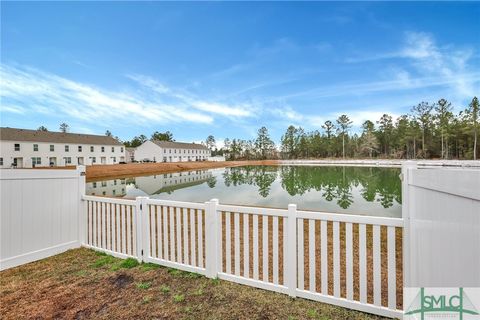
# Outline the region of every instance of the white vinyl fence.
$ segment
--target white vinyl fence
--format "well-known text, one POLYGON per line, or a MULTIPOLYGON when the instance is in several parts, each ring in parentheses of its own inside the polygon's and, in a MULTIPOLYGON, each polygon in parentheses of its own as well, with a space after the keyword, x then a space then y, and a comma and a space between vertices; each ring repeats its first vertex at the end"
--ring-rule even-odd
POLYGON ((409 253, 405 257, 405 287, 480 287, 480 169, 454 168, 437 169, 417 167, 412 164, 403 167, 402 214, 405 220, 405 228, 408 233, 405 239, 405 251, 409 253))
POLYGON ((401 315, 402 282, 397 282, 397 271, 401 271, 402 261, 398 248, 401 243, 402 219, 360 216, 302 211, 298 211, 295 204, 286 209, 257 208, 217 204, 217 200, 199 203, 158 200, 141 197, 131 200, 84 196, 86 204, 86 246, 120 257, 134 257, 142 261, 149 262, 269 290, 386 316, 397 317, 401 315))
POLYGON ((9 268, 51 256, 75 247, 79 247, 82 243, 79 230, 81 230, 84 213, 81 204, 81 198, 85 188, 84 167, 80 167, 76 170, 60 170, 0 169, 0 270, 9 268))
POLYGON ((473 287, 480 285, 480 170, 472 168, 430 168, 407 163, 402 168, 402 218, 390 218, 301 211, 293 203, 284 209, 249 207, 220 204, 216 199, 203 203, 196 203, 160 200, 141 197, 132 200, 91 196, 85 196, 84 166, 74 170, 0 170, 1 216, 1 243, 0 266, 1 270, 50 256, 81 245, 108 253, 121 258, 132 257, 141 260, 286 294, 295 297, 301 297, 389 317, 402 317, 403 286, 428 286, 473 287))

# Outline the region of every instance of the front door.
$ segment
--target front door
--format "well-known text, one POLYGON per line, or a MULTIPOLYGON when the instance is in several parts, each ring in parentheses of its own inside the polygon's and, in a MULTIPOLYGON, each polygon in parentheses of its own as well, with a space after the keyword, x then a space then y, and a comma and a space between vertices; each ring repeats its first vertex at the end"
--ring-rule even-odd
POLYGON ((101 157, 101 164, 106 164, 106 157, 101 157))
POLYGON ((52 167, 57 165, 57 162, 56 157, 50 157, 49 160, 49 166, 51 166, 52 167))
POLYGON ((17 168, 22 168, 23 166, 23 158, 19 157, 18 158, 14 158, 13 161, 13 166, 17 168))

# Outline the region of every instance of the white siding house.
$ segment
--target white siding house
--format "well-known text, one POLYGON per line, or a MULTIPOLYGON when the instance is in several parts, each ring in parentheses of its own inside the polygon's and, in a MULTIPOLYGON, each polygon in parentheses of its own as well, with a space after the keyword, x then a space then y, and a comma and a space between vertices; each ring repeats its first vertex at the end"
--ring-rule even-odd
POLYGON ((1 127, 0 130, 0 168, 9 168, 13 167, 22 168, 77 165, 108 164, 114 164, 125 161, 125 148, 122 143, 108 136, 68 133, 44 131, 10 128, 1 127))
POLYGON ((131 147, 127 147, 125 148, 126 152, 126 162, 129 163, 133 162, 135 159, 135 152, 136 148, 131 147))
POLYGON ((156 162, 176 162, 199 161, 206 161, 211 155, 210 149, 200 144, 163 141, 147 141, 135 149, 135 161, 144 161, 146 160, 156 162))

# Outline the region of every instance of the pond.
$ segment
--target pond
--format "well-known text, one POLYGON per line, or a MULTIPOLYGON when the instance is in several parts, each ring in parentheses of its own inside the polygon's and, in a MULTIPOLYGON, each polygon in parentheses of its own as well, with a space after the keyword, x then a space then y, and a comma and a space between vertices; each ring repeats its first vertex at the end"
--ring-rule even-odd
POLYGON ((281 208, 287 208, 289 203, 296 203, 299 209, 316 211, 390 217, 401 217, 401 185, 399 168, 326 166, 244 166, 238 167, 172 173, 87 183, 86 194, 134 198, 138 196, 149 196, 153 198, 197 202, 204 202, 214 198, 219 199, 220 203, 227 204, 281 208))

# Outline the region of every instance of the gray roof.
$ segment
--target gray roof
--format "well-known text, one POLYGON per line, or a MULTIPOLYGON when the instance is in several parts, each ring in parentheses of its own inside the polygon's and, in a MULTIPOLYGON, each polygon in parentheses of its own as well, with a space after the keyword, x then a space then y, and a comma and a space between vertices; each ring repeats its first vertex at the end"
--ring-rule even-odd
POLYGON ((46 131, 30 130, 5 127, 0 127, 0 140, 7 141, 41 142, 54 143, 88 144, 99 145, 117 145, 122 146, 122 143, 112 137, 101 135, 80 134, 46 131))
POLYGON ((207 150, 209 149, 205 146, 201 144, 189 143, 179 142, 161 141, 157 140, 153 140, 151 141, 162 148, 169 148, 190 149, 198 149, 207 150))

